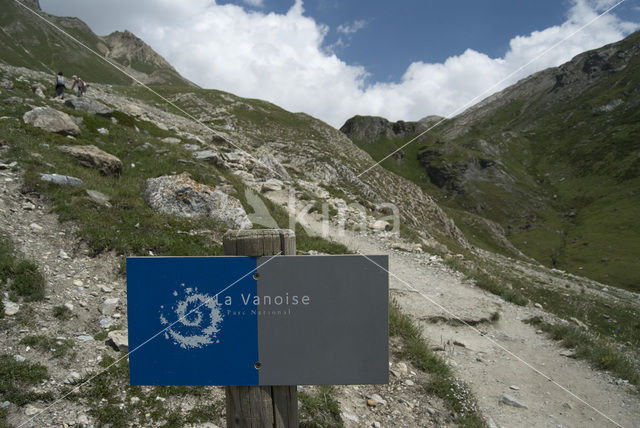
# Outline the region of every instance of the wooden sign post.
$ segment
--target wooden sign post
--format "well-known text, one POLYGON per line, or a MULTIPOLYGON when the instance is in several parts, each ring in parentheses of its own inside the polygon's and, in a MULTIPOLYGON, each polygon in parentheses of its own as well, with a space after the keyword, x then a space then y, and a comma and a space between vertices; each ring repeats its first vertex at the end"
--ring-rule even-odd
POLYGON ((127 262, 127 293, 130 348, 136 350, 129 355, 131 385, 218 385, 226 387, 226 421, 228 427, 271 428, 298 427, 297 385, 370 384, 388 384, 388 257, 383 255, 318 255, 296 256, 295 234, 289 230, 232 230, 223 235, 224 257, 128 257, 127 262))
MULTIPOLYGON (((292 385, 284 386, 226 386, 226 417, 227 427, 238 427, 259 428, 268 427, 281 428, 298 427, 298 409, 297 386, 292 385)), ((224 255, 233 256, 246 256, 255 257, 281 255, 296 255, 296 242, 294 232, 290 230, 270 229, 264 230, 231 230, 225 233, 223 239, 224 255)))

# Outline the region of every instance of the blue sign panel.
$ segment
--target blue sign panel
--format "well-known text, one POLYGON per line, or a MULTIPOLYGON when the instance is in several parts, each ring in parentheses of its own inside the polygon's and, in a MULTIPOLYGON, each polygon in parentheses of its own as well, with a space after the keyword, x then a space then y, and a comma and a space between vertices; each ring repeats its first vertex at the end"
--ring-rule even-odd
POLYGON ((256 280, 253 275, 256 270, 256 258, 246 257, 134 257, 127 259, 127 278, 130 363, 130 381, 132 385, 258 385, 258 371, 254 364, 258 362, 257 313, 253 298, 257 293, 256 280))
POLYGON ((268 385, 388 383, 388 256, 339 256, 207 257, 136 257, 127 259, 130 382, 134 385, 268 385))

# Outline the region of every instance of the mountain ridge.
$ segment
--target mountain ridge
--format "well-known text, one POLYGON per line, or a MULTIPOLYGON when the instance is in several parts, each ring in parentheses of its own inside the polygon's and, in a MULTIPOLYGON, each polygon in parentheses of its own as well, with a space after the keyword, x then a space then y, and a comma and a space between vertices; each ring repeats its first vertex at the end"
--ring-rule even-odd
MULTIPOLYGON (((499 247, 496 237, 485 228, 472 227, 478 216, 499 225, 507 237, 519 250, 550 266, 590 275, 596 280, 640 290, 640 275, 629 254, 639 254, 640 250, 636 244, 637 235, 631 221, 635 211, 628 204, 628 198, 637 199, 640 170, 637 107, 640 103, 640 31, 622 40, 578 55, 565 64, 538 72, 491 96, 457 116, 442 122, 438 127, 404 149, 402 155, 383 162, 385 167, 412 180, 437 199, 467 232, 478 236, 477 243, 495 249, 499 247)), ((417 134, 394 139, 385 134, 369 140, 359 140, 368 126, 374 129, 381 118, 359 118, 360 134, 354 133, 346 126, 353 118, 342 128, 353 141, 376 159, 394 151, 417 134)))

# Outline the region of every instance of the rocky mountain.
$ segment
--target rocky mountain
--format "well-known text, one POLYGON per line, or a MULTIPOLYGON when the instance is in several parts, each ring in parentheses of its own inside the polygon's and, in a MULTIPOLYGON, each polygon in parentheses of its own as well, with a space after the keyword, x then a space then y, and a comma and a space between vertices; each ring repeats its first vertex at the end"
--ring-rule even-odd
MULTIPOLYGON (((85 81, 118 84, 131 84, 131 79, 106 63, 98 57, 13 0, 0 0, 0 42, 4 48, 0 51, 0 61, 6 64, 47 72, 53 75, 62 70, 68 76, 75 74, 81 76, 85 81)), ((96 36, 82 20, 71 17, 59 17, 48 14, 42 11, 37 0, 21 2, 27 7, 33 10, 93 50, 120 64, 126 70, 144 83, 165 84, 194 85, 177 73, 173 67, 141 40, 129 32, 115 32, 105 37, 96 36)))
MULTIPOLYGON (((640 271, 635 260, 640 253, 640 230, 634 225, 640 203, 640 121, 640 33, 636 32, 619 42, 581 54, 562 66, 543 70, 488 98, 454 118, 446 121, 382 164, 389 169, 412 180, 437 198, 473 242, 486 248, 513 253, 513 249, 506 248, 499 235, 503 235, 522 252, 548 266, 589 276, 603 282, 630 289, 640 290, 640 271)), ((403 123, 404 128, 416 127, 416 133, 401 134, 379 130, 385 119, 356 117, 347 121, 341 130, 375 159, 380 159, 419 134, 419 123, 403 123)))

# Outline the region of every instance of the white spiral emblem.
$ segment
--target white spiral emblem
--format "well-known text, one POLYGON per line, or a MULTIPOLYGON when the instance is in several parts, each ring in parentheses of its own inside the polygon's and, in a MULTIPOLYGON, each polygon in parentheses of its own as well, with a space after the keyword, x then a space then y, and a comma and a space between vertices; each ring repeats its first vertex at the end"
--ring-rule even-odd
POLYGON ((182 297, 176 290, 172 294, 177 298, 175 304, 169 308, 160 307, 160 324, 167 326, 164 334, 165 338, 185 349, 194 348, 200 348, 213 343, 220 343, 217 338, 223 318, 220 303, 211 296, 180 284, 184 288, 182 297))

